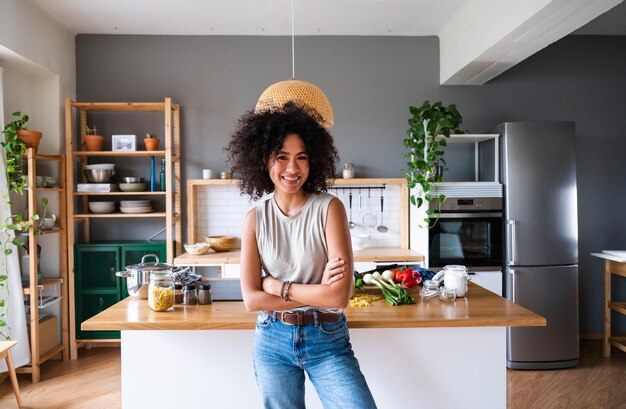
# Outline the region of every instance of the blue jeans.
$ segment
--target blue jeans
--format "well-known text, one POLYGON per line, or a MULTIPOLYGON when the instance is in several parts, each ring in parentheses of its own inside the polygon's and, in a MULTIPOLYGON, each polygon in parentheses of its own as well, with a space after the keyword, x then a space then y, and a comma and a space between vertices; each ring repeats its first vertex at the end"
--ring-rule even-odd
POLYGON ((377 407, 352 350, 345 316, 341 314, 340 320, 336 323, 324 323, 296 326, 286 324, 260 311, 257 319, 254 346, 254 366, 257 383, 263 400, 264 408, 279 409, 292 409, 305 408, 304 390, 305 370, 324 407, 329 409, 340 408, 368 409, 377 407))

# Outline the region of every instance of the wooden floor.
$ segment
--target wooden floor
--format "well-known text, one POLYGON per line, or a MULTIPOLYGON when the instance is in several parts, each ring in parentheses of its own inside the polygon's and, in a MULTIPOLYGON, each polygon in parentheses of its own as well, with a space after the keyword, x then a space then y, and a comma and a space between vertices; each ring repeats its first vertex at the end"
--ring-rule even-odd
MULTIPOLYGON (((613 349, 613 355, 609 360, 602 356, 601 343, 597 341, 583 341, 581 345, 581 363, 577 368, 565 370, 541 371, 519 371, 507 370, 507 407, 511 409, 544 409, 573 408, 626 409, 626 353, 613 349)), ((90 350, 80 350, 80 360, 67 362, 57 361, 46 362, 42 370, 42 382, 34 386, 30 381, 30 377, 25 374, 18 375, 20 386, 25 407, 35 409, 68 408, 94 408, 101 409, 121 407, 120 380, 120 353, 118 348, 94 348, 90 350)), ((17 408, 8 378, 0 386, 0 408, 7 409, 17 408)))

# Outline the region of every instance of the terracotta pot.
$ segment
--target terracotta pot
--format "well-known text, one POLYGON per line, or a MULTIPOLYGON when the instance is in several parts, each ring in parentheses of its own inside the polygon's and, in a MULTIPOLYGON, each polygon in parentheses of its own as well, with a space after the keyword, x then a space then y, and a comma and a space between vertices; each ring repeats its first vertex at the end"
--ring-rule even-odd
POLYGON ((33 148, 35 154, 36 153, 42 136, 42 133, 37 131, 27 130, 18 130, 18 138, 24 142, 28 148, 33 148))
POLYGON ((156 151, 158 148, 160 141, 160 139, 156 138, 144 138, 144 141, 146 148, 147 151, 156 151))
POLYGON ((103 146, 104 137, 100 135, 85 135, 84 138, 86 146, 86 150, 89 151, 101 151, 103 146))

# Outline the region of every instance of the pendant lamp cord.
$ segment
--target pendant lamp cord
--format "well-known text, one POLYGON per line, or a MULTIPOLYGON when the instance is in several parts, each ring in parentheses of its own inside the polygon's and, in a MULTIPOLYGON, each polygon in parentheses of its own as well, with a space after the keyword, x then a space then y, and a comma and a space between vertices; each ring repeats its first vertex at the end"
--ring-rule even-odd
POLYGON ((292 79, 295 79, 295 46, 294 25, 294 0, 291 0, 291 32, 292 54, 292 79))

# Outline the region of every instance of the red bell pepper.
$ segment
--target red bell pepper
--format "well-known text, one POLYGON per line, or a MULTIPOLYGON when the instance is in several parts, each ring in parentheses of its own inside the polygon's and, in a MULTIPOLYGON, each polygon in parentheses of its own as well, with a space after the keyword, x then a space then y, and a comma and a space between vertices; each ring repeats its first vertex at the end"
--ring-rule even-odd
POLYGON ((405 286, 409 288, 416 286, 420 284, 422 280, 422 276, 416 271, 410 268, 406 268, 406 269, 401 271, 398 277, 400 282, 405 286))

